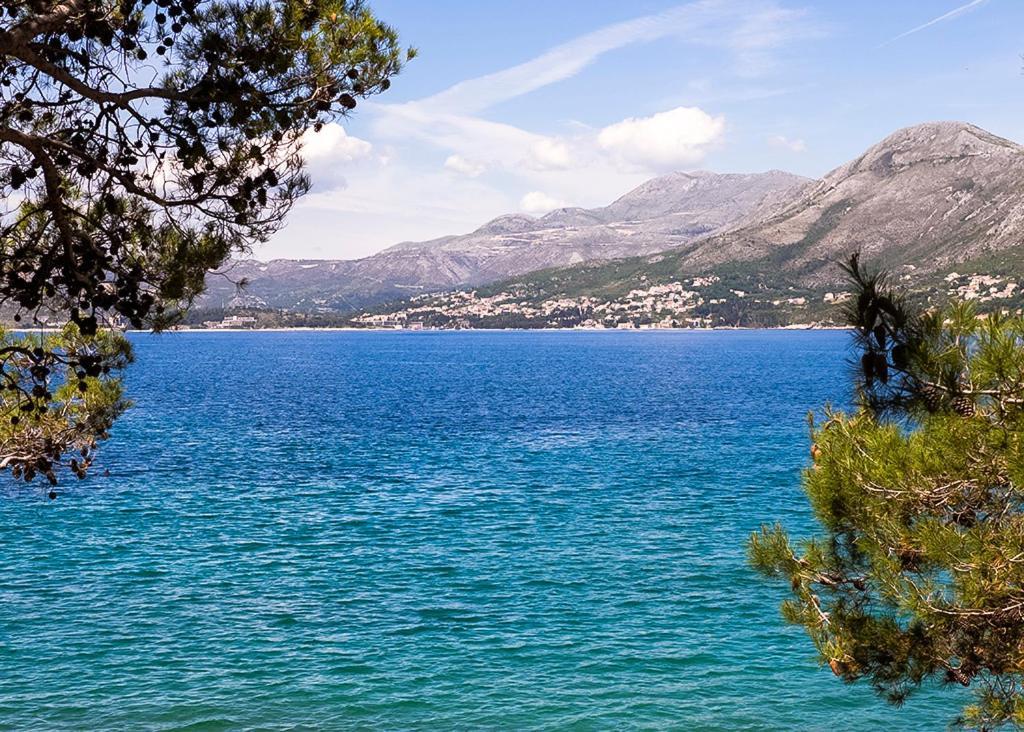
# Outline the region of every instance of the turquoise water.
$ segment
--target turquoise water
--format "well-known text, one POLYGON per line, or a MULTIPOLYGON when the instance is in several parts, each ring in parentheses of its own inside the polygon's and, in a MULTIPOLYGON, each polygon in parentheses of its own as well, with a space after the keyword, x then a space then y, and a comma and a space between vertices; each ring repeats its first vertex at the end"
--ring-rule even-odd
POLYGON ((797 477, 807 455, 805 413, 829 400, 843 402, 847 335, 822 332, 546 333, 188 333, 135 337, 138 358, 128 382, 137 406, 117 427, 101 458, 111 474, 64 487, 57 501, 5 484, 0 502, 0 729, 644 729, 913 730, 942 728, 956 705, 932 692, 898 710, 887 707, 864 685, 847 687, 818 665, 803 632, 782 625, 777 608, 783 589, 761 583, 744 564, 744 537, 763 521, 779 518, 800 533, 811 529, 797 477))

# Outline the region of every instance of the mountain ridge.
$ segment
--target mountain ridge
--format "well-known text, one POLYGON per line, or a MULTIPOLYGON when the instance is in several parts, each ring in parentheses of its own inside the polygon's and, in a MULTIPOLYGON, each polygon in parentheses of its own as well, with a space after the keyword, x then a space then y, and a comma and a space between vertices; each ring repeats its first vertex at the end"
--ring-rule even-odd
MULTIPOLYGON (((594 313, 611 322, 682 322, 693 318, 703 324, 786 323, 819 319, 842 287, 842 274, 837 262, 860 250, 868 261, 891 270, 908 285, 933 298, 960 294, 1000 307, 1020 305, 1020 284, 1024 271, 1024 147, 965 122, 933 122, 900 129, 832 171, 742 225, 657 253, 537 272, 482 288, 473 303, 458 295, 449 305, 448 321, 484 326, 509 322, 507 303, 521 303, 517 324, 533 328, 533 321, 562 325, 599 322, 594 313)), ((431 323, 429 299, 404 308, 431 323)))
POLYGON ((479 286, 529 272, 552 267, 659 251, 739 226, 790 191, 808 185, 811 180, 777 170, 759 174, 718 174, 701 171, 694 173, 675 173, 650 180, 604 207, 593 209, 561 208, 538 218, 516 213, 496 217, 470 233, 436 238, 425 242, 403 242, 360 260, 245 260, 233 262, 226 277, 208 276, 207 290, 197 304, 201 309, 252 306, 314 311, 354 311, 419 292, 439 291, 464 286, 479 286), (240 293, 234 282, 247 280, 247 288, 240 293))

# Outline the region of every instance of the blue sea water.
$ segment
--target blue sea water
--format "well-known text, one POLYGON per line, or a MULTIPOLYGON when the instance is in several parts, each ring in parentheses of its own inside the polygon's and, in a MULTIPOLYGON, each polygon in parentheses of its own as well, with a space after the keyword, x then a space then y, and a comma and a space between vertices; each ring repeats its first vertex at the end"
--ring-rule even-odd
POLYGON ((800 535, 814 528, 798 480, 808 454, 806 411, 846 399, 847 335, 833 332, 562 332, 308 333, 187 333, 134 336, 138 359, 127 380, 136 407, 115 427, 96 474, 47 501, 41 491, 6 485, 0 498, 0 729, 377 730, 432 729, 921 730, 943 728, 961 700, 928 690, 899 710, 884 705, 865 685, 846 686, 817 665, 813 647, 800 630, 784 626, 777 609, 786 589, 762 582, 745 564, 744 540, 761 522, 779 519, 800 535))

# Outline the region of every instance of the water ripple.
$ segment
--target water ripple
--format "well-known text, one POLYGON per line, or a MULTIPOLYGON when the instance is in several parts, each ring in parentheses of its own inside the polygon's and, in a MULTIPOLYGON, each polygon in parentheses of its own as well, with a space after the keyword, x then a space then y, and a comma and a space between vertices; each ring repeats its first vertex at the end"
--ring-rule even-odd
POLYGON ((314 730, 325 729, 704 729, 936 729, 958 703, 927 691, 899 711, 886 708, 864 687, 845 687, 818 666, 803 634, 782 624, 777 608, 783 590, 762 585, 745 566, 743 538, 762 521, 780 518, 800 533, 811 529, 797 480, 806 456, 805 413, 829 400, 842 401, 846 336, 832 333, 471 333, 421 334, 261 333, 140 336, 128 390, 139 406, 120 423, 101 457, 111 474, 62 488, 57 502, 5 484, 0 502, 0 729, 314 730))

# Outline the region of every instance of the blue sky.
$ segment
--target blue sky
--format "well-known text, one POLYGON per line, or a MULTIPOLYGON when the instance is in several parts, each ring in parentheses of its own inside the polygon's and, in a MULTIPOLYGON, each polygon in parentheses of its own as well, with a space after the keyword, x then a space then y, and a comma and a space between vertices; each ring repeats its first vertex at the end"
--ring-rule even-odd
POLYGON ((560 205, 602 206, 648 178, 674 170, 706 169, 721 172, 754 172, 777 168, 817 178, 902 126, 943 119, 965 120, 1013 140, 1024 141, 1024 3, 1019 0, 816 0, 698 0, 683 3, 666 0, 488 0, 374 0, 373 10, 421 52, 384 95, 362 104, 351 118, 310 138, 305 150, 315 190, 296 207, 285 230, 255 252, 258 257, 362 258, 398 242, 469 231, 497 215, 514 211, 538 215, 560 205))

